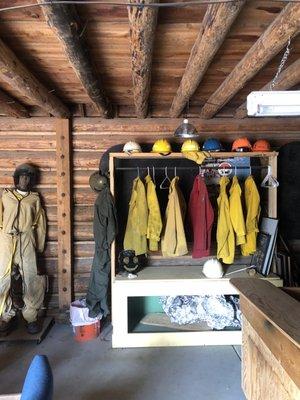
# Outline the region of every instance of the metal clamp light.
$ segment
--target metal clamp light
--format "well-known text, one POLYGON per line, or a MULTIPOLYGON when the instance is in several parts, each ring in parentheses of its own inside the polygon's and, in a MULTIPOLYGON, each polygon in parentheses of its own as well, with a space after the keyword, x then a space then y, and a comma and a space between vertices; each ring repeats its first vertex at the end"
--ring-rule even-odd
POLYGON ((197 138, 199 135, 195 127, 190 123, 189 122, 187 117, 189 108, 189 100, 186 104, 185 113, 185 117, 182 124, 180 124, 177 128, 174 133, 174 137, 188 139, 197 138))
POLYGON ((200 135, 197 132, 196 128, 191 124, 188 121, 188 119, 184 119, 182 124, 178 126, 174 133, 174 137, 181 138, 196 138, 200 135))

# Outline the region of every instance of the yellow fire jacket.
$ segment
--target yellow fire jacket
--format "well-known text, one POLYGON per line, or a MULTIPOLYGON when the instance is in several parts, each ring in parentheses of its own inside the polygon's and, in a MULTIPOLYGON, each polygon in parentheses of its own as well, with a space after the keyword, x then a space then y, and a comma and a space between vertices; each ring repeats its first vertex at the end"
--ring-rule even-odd
POLYGON ((246 233, 244 217, 241 201, 241 190, 238 179, 235 175, 232 180, 230 191, 229 203, 230 217, 231 221, 236 237, 236 245, 240 245, 245 243, 245 237, 246 233))
POLYGON ((148 210, 145 188, 143 183, 138 176, 133 182, 132 192, 129 207, 128 217, 125 235, 123 245, 125 250, 134 250, 136 255, 144 254, 147 253, 147 238, 148 210))
POLYGON ((162 228, 162 224, 160 208, 159 203, 157 197, 155 185, 151 178, 148 174, 145 179, 146 183, 148 214, 147 237, 149 240, 149 251, 158 251, 158 243, 160 240, 160 236, 162 228))
POLYGON ((217 200, 218 204, 218 210, 217 233, 217 258, 222 259, 224 263, 229 264, 233 263, 234 259, 235 248, 235 244, 234 233, 231 221, 230 215, 229 202, 228 197, 226 192, 226 188, 229 181, 228 177, 224 176, 220 178, 220 192, 219 196, 217 200))
POLYGON ((162 240, 162 252, 163 256, 171 257, 176 256, 181 256, 187 254, 188 250, 187 245, 184 228, 184 219, 186 210, 186 206, 185 201, 181 192, 178 186, 179 177, 174 177, 170 185, 169 192, 169 196, 168 203, 166 211, 166 216, 165 229, 162 240))
POLYGON ((259 231, 258 227, 258 223, 260 215, 261 208, 260 207, 260 196, 254 180, 252 176, 249 176, 245 182, 245 201, 247 213, 246 220, 246 242, 241 246, 242 254, 246 256, 253 254, 256 250, 256 238, 259 231))

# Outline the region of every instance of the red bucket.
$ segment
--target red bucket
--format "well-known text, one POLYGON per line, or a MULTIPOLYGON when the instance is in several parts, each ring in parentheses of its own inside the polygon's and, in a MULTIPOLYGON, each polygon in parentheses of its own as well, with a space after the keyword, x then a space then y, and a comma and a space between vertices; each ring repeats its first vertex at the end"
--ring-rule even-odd
POLYGON ((92 340, 98 337, 100 333, 100 319, 96 322, 88 325, 80 326, 76 326, 75 329, 75 340, 79 342, 83 342, 87 341, 92 340))

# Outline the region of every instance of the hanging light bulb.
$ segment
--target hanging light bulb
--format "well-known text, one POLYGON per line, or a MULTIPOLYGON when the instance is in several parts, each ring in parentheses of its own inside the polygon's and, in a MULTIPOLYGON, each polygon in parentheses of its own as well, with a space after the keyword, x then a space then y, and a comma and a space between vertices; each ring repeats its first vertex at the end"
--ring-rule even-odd
POLYGON ((189 122, 187 118, 185 118, 182 124, 178 126, 174 133, 174 137, 181 138, 195 138, 199 136, 195 127, 191 124, 189 122))

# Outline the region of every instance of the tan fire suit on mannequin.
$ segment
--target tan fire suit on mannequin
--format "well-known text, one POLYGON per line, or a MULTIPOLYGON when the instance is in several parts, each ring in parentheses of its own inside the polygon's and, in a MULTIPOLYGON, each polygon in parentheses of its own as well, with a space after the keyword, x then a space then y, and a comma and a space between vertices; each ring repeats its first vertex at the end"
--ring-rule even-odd
POLYGON ((11 272, 13 265, 17 265, 21 274, 23 282, 23 297, 24 305, 22 312, 24 319, 29 323, 37 320, 37 311, 42 305, 44 297, 45 287, 45 277, 37 274, 36 251, 42 252, 44 247, 46 230, 46 224, 45 213, 41 206, 39 194, 35 192, 29 192, 22 196, 18 191, 10 189, 4 189, 0 203, 0 318, 4 321, 9 321, 15 314, 10 296, 11 272))

